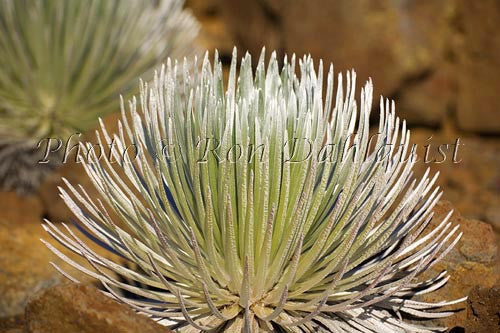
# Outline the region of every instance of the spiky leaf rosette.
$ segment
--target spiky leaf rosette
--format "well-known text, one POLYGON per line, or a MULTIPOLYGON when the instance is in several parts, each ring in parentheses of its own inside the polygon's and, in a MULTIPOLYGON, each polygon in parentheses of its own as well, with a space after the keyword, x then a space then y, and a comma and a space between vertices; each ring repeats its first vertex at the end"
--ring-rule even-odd
POLYGON ((296 75, 296 58, 285 59, 281 71, 273 52, 266 71, 263 51, 254 74, 248 53, 242 60, 238 77, 236 53, 232 60, 227 87, 223 83, 221 62, 216 58, 212 67, 206 55, 200 70, 191 73, 185 68, 182 81, 176 73, 182 69, 169 61, 150 85, 142 83, 139 110, 135 99, 129 102, 129 111, 122 105, 123 119, 119 133, 112 136, 104 128, 98 138, 102 145, 116 143, 113 158, 120 161, 129 141, 141 149, 136 159, 122 161, 124 179, 108 159, 85 162, 86 171, 101 195, 100 199, 90 197, 83 188, 70 185, 61 190, 62 197, 79 219, 87 235, 139 267, 131 269, 102 257, 90 249, 73 229, 46 222, 45 229, 60 242, 88 260, 91 267, 85 267, 65 257, 52 245, 45 243, 69 263, 101 281, 108 293, 143 313, 168 320, 172 327, 186 332, 215 331, 374 332, 438 331, 404 321, 406 317, 435 318, 451 315, 438 308, 461 301, 428 303, 411 300, 413 296, 430 292, 444 285, 448 278, 445 271, 430 280, 416 280, 417 276, 441 259, 460 237, 447 218, 427 233, 422 233, 432 217, 432 210, 441 194, 427 174, 420 180, 413 179, 409 132, 394 114, 394 104, 381 100, 378 133, 369 148, 369 117, 372 100, 372 83, 368 81, 361 91, 359 106, 355 99, 356 73, 338 74, 335 96, 333 68, 329 70, 324 87, 322 62, 316 72, 311 57, 305 57, 298 62, 300 75, 296 75), (122 291, 138 295, 139 299, 126 297, 122 291))
POLYGON ((170 56, 181 57, 191 52, 198 27, 194 17, 182 10, 183 0, 133 0, 129 1, 115 0, 0 0, 0 110, 0 137, 37 140, 50 136, 65 138, 76 131, 82 131, 94 126, 98 117, 116 109, 116 101, 120 94, 128 95, 137 85, 137 76, 147 77, 149 71, 170 56))
POLYGON ((59 155, 50 158, 50 165, 36 164, 41 158, 36 150, 38 141, 50 137, 66 140, 72 133, 85 131, 97 124, 97 118, 117 109, 116 102, 120 94, 128 96, 137 88, 137 77, 152 78, 152 69, 170 56, 181 57, 192 53, 194 40, 199 26, 193 16, 182 9, 183 0, 87 0, 0 0, 0 95, 0 150, 4 147, 8 150, 0 152, 0 156, 10 155, 14 160, 0 160, 0 189, 5 190, 15 190, 20 193, 30 193, 37 189, 47 170, 55 168, 58 164, 59 155), (27 147, 12 154, 13 148, 21 146, 27 147), (26 179, 18 179, 17 174, 24 174, 26 179), (10 146, 10 142, 17 142, 16 146, 10 146))

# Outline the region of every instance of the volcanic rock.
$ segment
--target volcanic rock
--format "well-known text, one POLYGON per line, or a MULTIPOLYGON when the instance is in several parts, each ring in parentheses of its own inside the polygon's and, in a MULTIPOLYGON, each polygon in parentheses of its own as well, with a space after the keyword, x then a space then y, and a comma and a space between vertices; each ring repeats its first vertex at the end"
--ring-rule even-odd
POLYGON ((136 313, 128 307, 113 300, 105 295, 95 288, 87 285, 79 284, 69 284, 53 287, 36 296, 27 306, 25 314, 25 333, 65 333, 69 332, 88 333, 98 332, 103 333, 166 333, 171 331, 145 316, 136 313))
POLYGON ((500 2, 496 0, 472 1, 460 0, 459 26, 460 32, 460 41, 457 45, 458 77, 458 89, 457 112, 459 125, 464 130, 496 133, 500 133, 500 126, 499 111, 497 103, 498 91, 500 84, 500 36, 498 32, 500 20, 500 2))
POLYGON ((473 288, 467 301, 467 322, 465 326, 467 332, 496 332, 500 327, 500 285, 497 285, 491 288, 481 288, 477 287, 473 288))
MULTIPOLYGON (((0 242, 1 246, 0 257, 0 318, 22 314, 29 298, 37 292, 67 280, 64 276, 59 273, 49 262, 52 262, 82 282, 92 281, 90 277, 66 264, 46 247, 40 240, 40 238, 56 243, 42 227, 40 222, 23 224, 0 222, 0 242)), ((58 245, 56 248, 79 263, 88 267, 84 259, 58 245)), ((103 249, 96 246, 92 248, 105 257, 110 259, 119 260, 115 256, 103 249)))
POLYGON ((0 223, 12 223, 21 224, 30 223, 34 221, 40 221, 40 219, 43 214, 43 208, 40 199, 36 196, 30 195, 22 196, 14 192, 0 192, 0 223))
MULTIPOLYGON (((448 283, 442 288, 431 293, 421 296, 422 300, 429 302, 458 299, 472 294, 475 288, 491 288, 500 281, 500 272, 497 262, 498 252, 495 233, 490 225, 480 221, 466 219, 460 213, 456 211, 451 203, 446 201, 439 201, 434 210, 434 216, 429 226, 429 230, 441 222, 448 213, 453 210, 454 212, 449 221, 456 225, 460 225, 460 229, 463 233, 462 240, 450 251, 446 257, 435 265, 422 276, 425 277, 435 276, 445 269, 450 276, 448 283)), ((440 326, 463 328, 467 326, 470 310, 465 302, 452 307, 453 310, 460 310, 452 316, 436 321, 440 326)))

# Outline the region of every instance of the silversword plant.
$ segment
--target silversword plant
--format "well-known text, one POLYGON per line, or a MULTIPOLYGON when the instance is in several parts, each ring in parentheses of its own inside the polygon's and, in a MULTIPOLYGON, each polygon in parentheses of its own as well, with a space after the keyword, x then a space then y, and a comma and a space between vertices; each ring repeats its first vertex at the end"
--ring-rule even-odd
MULTIPOLYGON (((408 158, 410 134, 405 125, 394 114, 394 103, 381 100, 377 140, 369 145, 369 119, 372 102, 372 82, 368 81, 355 101, 356 76, 354 71, 338 76, 335 94, 333 67, 324 78, 322 62, 316 72, 311 56, 300 59, 296 75, 296 57, 285 58, 281 70, 273 52, 266 68, 264 50, 253 73, 250 54, 244 55, 237 75, 237 57, 234 51, 227 86, 223 84, 222 66, 216 55, 213 66, 205 55, 199 71, 190 72, 187 68, 168 61, 151 84, 142 83, 139 102, 134 98, 128 104, 128 112, 122 101, 123 122, 119 124, 119 133, 109 134, 103 126, 97 140, 102 144, 117 144, 113 157, 118 161, 129 143, 141 148, 136 159, 121 162, 119 171, 106 158, 98 163, 89 160, 83 164, 101 197, 93 198, 82 187, 69 184, 61 192, 61 196, 81 222, 79 231, 136 266, 112 261, 93 251, 73 228, 46 221, 45 229, 62 244, 88 260, 89 266, 80 265, 46 242, 47 246, 70 264, 100 281, 109 295, 150 316, 166 319, 170 327, 183 332, 215 331, 240 332, 280 331, 295 332, 434 332, 442 329, 422 326, 407 318, 423 319, 444 317, 452 314, 440 308, 463 300, 426 303, 413 298, 443 286, 449 278, 445 271, 429 279, 419 278, 419 274, 433 266, 456 244, 461 234, 448 221, 450 214, 432 230, 426 230, 434 206, 442 195, 428 172, 419 180, 412 176, 413 160, 408 158), (341 159, 316 158, 325 145, 341 159), (377 158, 382 146, 394 147, 385 158, 377 158), (165 147, 174 147, 182 153, 167 156, 165 147)), ((77 280, 56 266, 68 279, 77 280)))
POLYGON ((38 170, 33 170, 39 157, 36 153, 36 144, 41 139, 53 137, 62 139, 76 132, 84 132, 97 124, 97 118, 112 111, 117 111, 116 101, 120 94, 127 96, 136 89, 138 76, 152 77, 152 70, 169 56, 180 57, 190 54, 193 50, 193 42, 199 26, 191 14, 182 10, 183 0, 132 0, 128 1, 114 0, 0 0, 0 145, 16 147, 2 152, 2 159, 10 163, 0 166, 0 180, 9 178, 9 183, 1 182, 0 188, 30 190, 36 187, 38 170), (30 157, 31 170, 23 166, 26 156, 30 157), (16 178, 17 166, 26 172, 16 178), (13 161, 14 167, 7 167, 13 161))

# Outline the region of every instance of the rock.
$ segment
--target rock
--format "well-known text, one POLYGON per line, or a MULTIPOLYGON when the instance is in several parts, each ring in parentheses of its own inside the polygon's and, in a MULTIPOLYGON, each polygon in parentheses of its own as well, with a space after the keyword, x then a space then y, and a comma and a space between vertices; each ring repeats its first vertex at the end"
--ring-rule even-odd
POLYGON ((303 0, 288 2, 267 0, 256 2, 224 0, 221 8, 225 13, 224 17, 239 46, 257 55, 264 44, 270 50, 284 51, 289 54, 294 52, 299 56, 310 53, 316 59, 322 58, 326 63, 333 62, 337 72, 353 68, 358 72, 360 85, 370 76, 374 79, 377 94, 389 95, 397 91, 409 79, 420 76, 423 72, 437 68, 444 56, 451 30, 448 22, 454 11, 454 1, 406 1, 396 2, 388 0, 371 1, 367 0, 322 2, 303 0))
POLYGON ((289 2, 286 0, 264 0, 261 2, 265 9, 268 13, 268 15, 273 15, 277 16, 284 11, 285 7, 289 2))
POLYGON ((18 224, 22 224, 40 221, 43 214, 43 208, 40 199, 36 196, 30 195, 22 196, 14 192, 0 192, 0 223, 18 224))
POLYGON ((457 45, 458 98, 457 103, 457 113, 459 126, 464 130, 488 133, 500 133, 500 121, 498 117, 497 95, 500 84, 500 36, 498 32, 500 20, 500 2, 496 0, 474 1, 460 0, 460 41, 457 45))
MULTIPOLYGON (((444 300, 452 300, 461 298, 470 294, 474 288, 491 288, 499 282, 500 272, 496 259, 498 250, 496 244, 495 235, 490 225, 480 221, 467 219, 455 210, 450 220, 455 225, 459 224, 463 235, 458 244, 450 251, 446 257, 424 273, 422 278, 436 276, 439 272, 446 270, 450 276, 450 279, 444 288, 439 289, 431 293, 420 296, 422 300, 429 302, 436 302, 444 300)), ((467 304, 465 302, 452 308, 461 310, 453 315, 436 321, 438 325, 449 327, 465 327, 468 321, 468 312, 464 310, 467 304)), ((440 200, 434 210, 435 214, 428 228, 430 231, 454 208, 450 202, 440 200)))
POLYGON ((233 39, 225 23, 221 18, 221 13, 220 2, 217 0, 188 0, 185 7, 192 10, 197 19, 200 23, 202 28, 200 30, 197 40, 197 44, 201 46, 202 56, 206 49, 212 54, 216 48, 223 59, 224 60, 231 56, 231 52, 234 45, 233 39))
POLYGON ((0 333, 23 333, 24 323, 24 314, 22 315, 4 318, 0 318, 0 333))
POLYGON ((491 224, 500 237, 500 167, 500 143, 496 138, 478 137, 451 131, 434 131, 418 128, 411 131, 411 142, 418 145, 417 152, 420 158, 414 169, 417 177, 423 174, 426 168, 430 167, 431 173, 440 172, 438 183, 444 191, 443 199, 451 201, 458 211, 468 218, 479 220, 491 224), (442 163, 437 163, 443 159, 438 152, 438 146, 449 144, 448 149, 444 149, 447 159, 442 163), (453 163, 453 156, 454 148, 457 138, 460 139, 456 159, 457 163, 453 163), (425 145, 429 145, 428 159, 436 162, 424 163, 425 145))
POLYGON ((20 227, 13 224, 8 225, 4 223, 0 225, 0 242, 2 246, 0 253, 0 292, 0 317, 12 316, 23 312, 28 298, 32 293, 57 283, 61 280, 59 275, 53 268, 49 267, 49 260, 54 259, 39 240, 42 235, 46 238, 48 237, 39 224, 30 224, 20 227))
POLYGON ((456 210, 453 204, 448 201, 442 200, 437 203, 434 209, 434 216, 429 227, 431 228, 435 226, 451 211, 454 211, 449 221, 456 225, 460 225, 460 229, 463 233, 462 239, 449 254, 449 258, 445 261, 450 267, 457 264, 462 264, 468 261, 483 264, 489 267, 497 268, 493 266, 495 264, 498 253, 498 249, 496 245, 496 236, 491 225, 478 220, 464 218, 460 212, 456 210))
POLYGON ((475 287, 471 292, 467 301, 467 322, 465 326, 467 332, 493 332, 498 331, 500 323, 499 324, 500 312, 500 285, 497 285, 491 288, 483 288, 475 287))
POLYGON ((380 94, 396 98, 402 115, 411 123, 435 126, 442 126, 446 120, 444 115, 451 114, 462 130, 481 133, 500 133, 500 125, 496 97, 500 81, 500 36, 497 32, 500 26, 500 3, 496 0, 479 1, 455 0, 434 1, 430 0, 415 0, 395 1, 389 0, 319 1, 297 0, 288 2, 281 0, 246 1, 242 0, 222 0, 218 8, 233 39, 240 49, 258 54, 264 45, 270 50, 276 50, 281 54, 311 54, 316 59, 322 58, 327 64, 333 61, 336 72, 352 69, 357 70, 359 86, 369 77, 373 78, 376 96, 380 94))
POLYGON ((75 185, 80 184, 88 191, 94 189, 93 185, 81 165, 71 161, 71 162, 63 164, 58 170, 46 178, 40 187, 38 193, 44 205, 46 218, 51 221, 56 223, 63 222, 69 222, 76 219, 74 215, 66 205, 60 196, 60 193, 58 187, 66 188, 62 178, 66 178, 71 184, 75 185))
POLYGON ((227 66, 228 59, 230 59, 234 43, 232 36, 230 35, 226 26, 222 20, 210 16, 206 17, 198 18, 203 28, 198 37, 198 42, 201 46, 203 51, 208 50, 212 55, 215 50, 218 50, 220 56, 227 66))
POLYGON ((489 223, 491 223, 496 231, 496 232, 500 233, 500 197, 496 196, 491 198, 491 204, 486 207, 485 216, 487 221, 492 221, 489 223))
POLYGON ((25 333, 65 333, 69 332, 90 333, 98 332, 103 333, 140 333, 166 333, 171 331, 143 315, 138 314, 125 305, 114 301, 93 287, 81 284, 69 284, 53 287, 46 290, 28 303, 25 314, 25 333))
POLYGON ((233 39, 240 50, 238 54, 243 55, 247 50, 253 55, 252 59, 255 64, 263 46, 268 50, 281 50, 283 37, 276 23, 280 18, 272 16, 261 1, 231 0, 221 0, 221 12, 227 27, 231 34, 233 39))
POLYGON ((344 71, 354 67, 358 75, 360 87, 370 76, 374 79, 375 95, 383 94, 387 96, 403 88, 405 81, 417 77, 422 73, 436 67, 441 56, 448 31, 445 18, 449 11, 450 1, 412 1, 396 2, 388 0, 374 1, 365 0, 349 1, 315 2, 300 0, 290 4, 285 12, 283 19, 283 33, 286 52, 295 52, 299 55, 311 53, 315 58, 321 58, 328 62, 333 61, 337 71, 344 71))
MULTIPOLYGON (((22 314, 29 297, 39 291, 67 280, 48 263, 53 262, 79 280, 85 282, 94 280, 66 264, 49 250, 39 239, 43 238, 53 244, 57 244, 48 233, 44 231, 40 223, 29 223, 20 225, 15 223, 8 224, 0 222, 0 242, 1 246, 0 257, 0 318, 22 314)), ((56 247, 65 254, 79 263, 89 267, 85 260, 58 245, 56 247)), ((91 247, 105 257, 120 262, 117 258, 103 249, 95 246, 91 247)))
POLYGON ((192 10, 194 15, 199 19, 200 17, 213 16, 219 9, 219 4, 218 0, 186 0, 185 5, 186 9, 192 10))
POLYGON ((451 66, 444 66, 437 69, 424 73, 419 77, 406 81, 394 96, 396 103, 396 110, 397 114, 401 119, 405 119, 408 123, 418 125, 440 126, 445 120, 447 114, 452 107, 455 96, 454 87, 453 71, 451 66))
POLYGON ((464 233, 464 241, 458 245, 458 249, 465 259, 469 261, 485 264, 489 264, 494 263, 497 257, 497 253, 496 236, 491 225, 474 219, 464 219, 464 221, 460 223, 462 232, 464 233))

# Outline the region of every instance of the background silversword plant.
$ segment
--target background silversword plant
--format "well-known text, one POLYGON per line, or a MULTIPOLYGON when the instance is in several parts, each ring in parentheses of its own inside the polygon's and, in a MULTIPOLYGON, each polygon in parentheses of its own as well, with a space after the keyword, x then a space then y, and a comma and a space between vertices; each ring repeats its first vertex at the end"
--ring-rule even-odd
MULTIPOLYGON (((2 156, 4 160, 14 161, 22 170, 26 154, 36 155, 30 159, 34 165, 39 158, 35 153, 37 140, 52 137, 64 139, 72 133, 85 131, 95 125, 98 117, 117 109, 116 100, 120 94, 127 96, 137 87, 137 76, 149 77, 151 70, 169 56, 180 57, 190 54, 193 50, 193 42, 198 30, 198 24, 192 15, 182 9, 183 0, 85 0, 0 0, 0 140, 6 144, 13 143, 18 147, 7 156, 2 156)), ((19 179, 21 188, 31 186, 22 176, 15 177, 17 170, 2 164, 0 168, 0 178, 19 179)), ((17 187, 4 183, 3 187, 9 189, 17 187)), ((27 170, 25 177, 31 176, 27 170)))
POLYGON ((440 260, 456 243, 461 235, 448 221, 449 216, 434 229, 423 233, 432 216, 432 209, 441 195, 428 173, 420 180, 413 179, 409 132, 394 114, 394 104, 381 100, 378 134, 369 147, 369 117, 372 101, 372 83, 368 81, 361 91, 359 106, 354 97, 356 78, 354 71, 338 77, 335 95, 333 68, 329 69, 325 86, 322 62, 316 72, 310 56, 299 61, 300 76, 296 75, 296 58, 285 59, 281 71, 273 52, 266 71, 263 51, 254 74, 248 53, 242 60, 238 76, 235 50, 226 89, 223 83, 221 64, 216 55, 213 67, 205 55, 200 71, 190 72, 184 65, 183 80, 178 78, 179 66, 170 62, 157 74, 152 84, 141 83, 140 111, 135 98, 129 102, 129 113, 122 104, 123 120, 116 135, 110 135, 103 126, 97 140, 102 144, 116 143, 113 157, 121 163, 123 178, 107 158, 96 163, 97 154, 84 163, 86 171, 101 195, 100 199, 90 197, 84 189, 67 184, 67 189, 61 189, 61 196, 79 219, 84 235, 138 266, 121 265, 97 254, 68 225, 57 226, 48 221, 44 226, 55 239, 89 261, 91 269, 72 261, 47 242, 47 246, 70 264, 101 281, 108 294, 151 316, 167 319, 171 327, 188 333, 209 330, 235 332, 281 331, 300 332, 433 332, 441 329, 419 326, 404 318, 437 318, 451 315, 438 309, 463 300, 428 303, 412 300, 413 296, 430 292, 444 285, 448 279, 446 271, 428 280, 415 280, 417 276, 440 260), (119 153, 126 150, 128 141, 140 148, 136 159, 127 160, 119 153), (384 147, 394 148, 385 153, 384 147))

